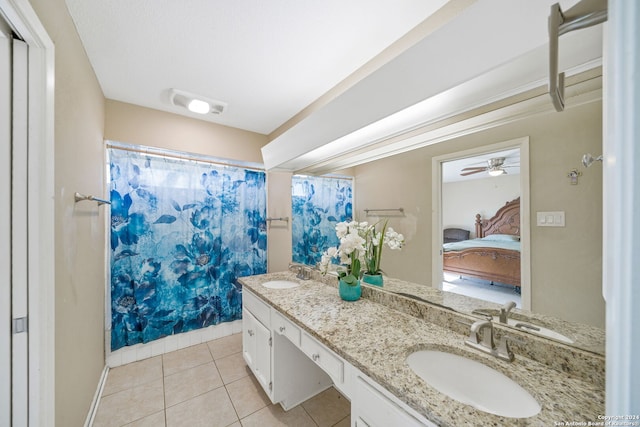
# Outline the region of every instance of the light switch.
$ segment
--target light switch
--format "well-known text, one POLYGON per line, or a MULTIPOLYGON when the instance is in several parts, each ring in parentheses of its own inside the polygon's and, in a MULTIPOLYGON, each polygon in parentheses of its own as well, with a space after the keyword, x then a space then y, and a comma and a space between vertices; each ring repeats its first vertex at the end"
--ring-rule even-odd
POLYGON ((557 211, 555 212, 537 212, 537 226, 554 227, 565 227, 565 215, 564 211, 557 211))

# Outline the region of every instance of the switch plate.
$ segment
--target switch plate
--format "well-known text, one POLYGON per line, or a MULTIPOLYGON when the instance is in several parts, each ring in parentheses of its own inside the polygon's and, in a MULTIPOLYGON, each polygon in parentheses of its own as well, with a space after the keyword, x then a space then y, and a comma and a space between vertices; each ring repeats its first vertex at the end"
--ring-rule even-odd
POLYGON ((552 227, 565 227, 565 211, 556 211, 554 212, 537 212, 537 226, 552 227))

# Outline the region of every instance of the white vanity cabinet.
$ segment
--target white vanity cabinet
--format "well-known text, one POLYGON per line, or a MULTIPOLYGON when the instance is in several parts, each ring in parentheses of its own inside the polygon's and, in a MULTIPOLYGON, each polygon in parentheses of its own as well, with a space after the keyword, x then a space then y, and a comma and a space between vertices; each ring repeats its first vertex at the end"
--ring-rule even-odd
POLYGON ((270 307, 252 294, 245 294, 243 298, 243 358, 257 379, 268 394, 270 394, 272 388, 271 369, 271 353, 272 339, 270 325, 270 307))
POLYGON ((243 357, 273 403, 280 403, 285 410, 290 409, 333 385, 347 398, 351 401, 351 424, 356 427, 419 426, 435 426, 372 380, 291 320, 253 294, 246 287, 243 291, 243 357))
POLYGON ((289 409, 314 396, 332 385, 332 380, 323 370, 300 350, 300 343, 301 331, 299 327, 287 319, 248 290, 243 288, 243 358, 273 403, 280 403, 285 410, 289 409))
POLYGON ((270 330, 259 321, 247 310, 243 308, 243 355, 246 362, 262 386, 266 390, 271 388, 271 348, 272 340, 270 330))

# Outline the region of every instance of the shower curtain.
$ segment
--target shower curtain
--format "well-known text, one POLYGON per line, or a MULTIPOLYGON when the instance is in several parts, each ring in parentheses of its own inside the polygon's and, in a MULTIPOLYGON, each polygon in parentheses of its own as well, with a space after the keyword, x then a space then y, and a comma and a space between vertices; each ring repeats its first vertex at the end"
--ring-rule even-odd
POLYGON ((327 248, 338 245, 339 241, 336 235, 335 226, 338 222, 352 220, 352 179, 344 178, 317 177, 298 175, 293 175, 292 180, 292 256, 293 262, 309 265, 316 265, 321 259, 322 254, 327 248))
POLYGON ((191 160, 154 155, 109 147, 111 218, 110 244, 111 331, 111 350, 147 342, 163 337, 241 318, 241 287, 237 282, 237 277, 266 273, 266 205, 265 172, 191 160))

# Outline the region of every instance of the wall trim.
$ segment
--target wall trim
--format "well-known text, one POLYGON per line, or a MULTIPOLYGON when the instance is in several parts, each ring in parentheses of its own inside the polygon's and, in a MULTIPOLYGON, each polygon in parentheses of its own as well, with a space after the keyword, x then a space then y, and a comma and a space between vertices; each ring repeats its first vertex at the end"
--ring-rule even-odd
POLYGON ((448 161, 494 151, 516 148, 520 148, 520 179, 521 243, 521 287, 522 309, 531 311, 531 255, 530 215, 529 136, 482 146, 466 150, 435 157, 432 160, 432 183, 433 187, 432 196, 432 255, 432 283, 436 286, 441 286, 443 279, 443 263, 441 254, 443 241, 442 232, 442 214, 441 210, 442 198, 442 163, 448 161))
POLYGON ((91 427, 95 419, 97 413, 98 407, 107 379, 110 368, 106 365, 103 370, 99 381, 91 404, 89 410, 87 417, 84 424, 84 427, 91 427))

